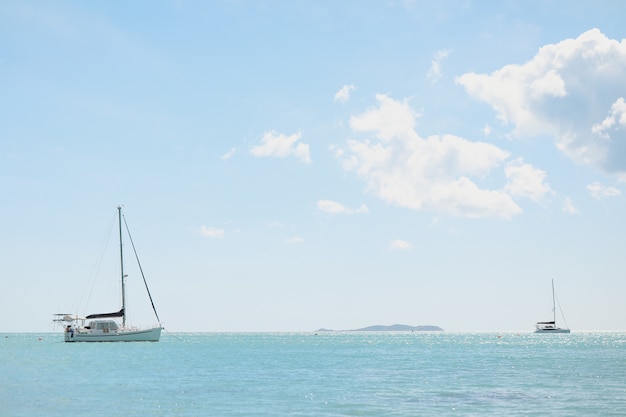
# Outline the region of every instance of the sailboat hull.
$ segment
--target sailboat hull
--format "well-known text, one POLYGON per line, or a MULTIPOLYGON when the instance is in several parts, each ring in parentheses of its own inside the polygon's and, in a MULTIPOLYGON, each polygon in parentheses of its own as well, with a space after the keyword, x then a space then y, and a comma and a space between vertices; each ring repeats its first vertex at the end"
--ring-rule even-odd
POLYGON ((88 329, 81 329, 66 331, 65 334, 65 342, 139 342, 143 341, 148 342, 154 342, 159 341, 162 328, 159 327, 148 329, 122 329, 106 332, 96 330, 92 331, 88 329))
POLYGON ((544 333, 562 334, 566 334, 570 333, 570 329, 566 329, 559 328, 555 329, 538 329, 533 332, 536 333, 544 333))

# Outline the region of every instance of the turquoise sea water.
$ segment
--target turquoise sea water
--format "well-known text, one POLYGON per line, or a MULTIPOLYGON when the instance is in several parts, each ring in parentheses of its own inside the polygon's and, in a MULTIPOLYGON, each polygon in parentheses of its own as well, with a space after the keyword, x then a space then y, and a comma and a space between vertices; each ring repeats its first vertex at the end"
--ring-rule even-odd
POLYGON ((64 343, 62 333, 54 334, 0 334, 0 417, 31 416, 462 416, 626 416, 626 333, 574 333, 567 335, 501 334, 397 333, 257 333, 164 334, 158 343, 64 343))

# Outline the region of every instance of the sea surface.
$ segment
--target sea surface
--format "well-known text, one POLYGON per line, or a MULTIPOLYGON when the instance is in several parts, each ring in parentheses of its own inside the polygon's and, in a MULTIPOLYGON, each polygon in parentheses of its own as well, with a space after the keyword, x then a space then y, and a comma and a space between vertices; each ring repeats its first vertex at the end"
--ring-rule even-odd
POLYGON ((0 334, 0 417, 34 416, 126 416, 537 416, 626 416, 626 333, 572 333, 567 335, 430 333, 361 333, 339 332, 301 333, 233 333, 163 334, 160 343, 63 343, 63 333, 38 334, 0 334))

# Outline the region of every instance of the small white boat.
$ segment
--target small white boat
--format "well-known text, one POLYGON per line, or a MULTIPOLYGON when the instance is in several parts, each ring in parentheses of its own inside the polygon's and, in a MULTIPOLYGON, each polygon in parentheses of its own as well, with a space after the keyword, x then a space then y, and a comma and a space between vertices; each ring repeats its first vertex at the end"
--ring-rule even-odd
POLYGON ((570 328, 559 328, 556 322, 555 301, 554 282, 552 279, 552 297, 553 305, 552 309, 553 313, 553 320, 544 322, 537 322, 535 328, 536 326, 534 333, 570 333, 570 328))
MULTIPOLYGON (((121 207, 118 207, 119 236, 120 246, 120 266, 121 272, 122 306, 117 312, 88 315, 84 317, 68 314, 55 314, 55 322, 63 323, 65 342, 109 342, 156 341, 160 339, 162 327, 157 313, 140 264, 139 266, 154 313, 159 324, 150 328, 143 329, 126 326, 126 299, 124 265, 123 258, 122 221, 121 207), (121 324, 113 319, 121 319, 121 324)), ((134 250, 134 245, 129 233, 130 241, 134 250)))

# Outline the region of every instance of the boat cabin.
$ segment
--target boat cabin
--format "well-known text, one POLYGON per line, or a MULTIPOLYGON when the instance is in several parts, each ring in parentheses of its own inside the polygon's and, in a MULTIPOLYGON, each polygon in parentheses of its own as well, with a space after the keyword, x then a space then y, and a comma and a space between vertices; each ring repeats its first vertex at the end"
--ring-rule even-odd
POLYGON ((90 329, 93 332, 102 331, 100 332, 106 333, 119 330, 119 325, 115 321, 111 320, 95 320, 89 322, 88 326, 85 326, 86 329, 90 329))

